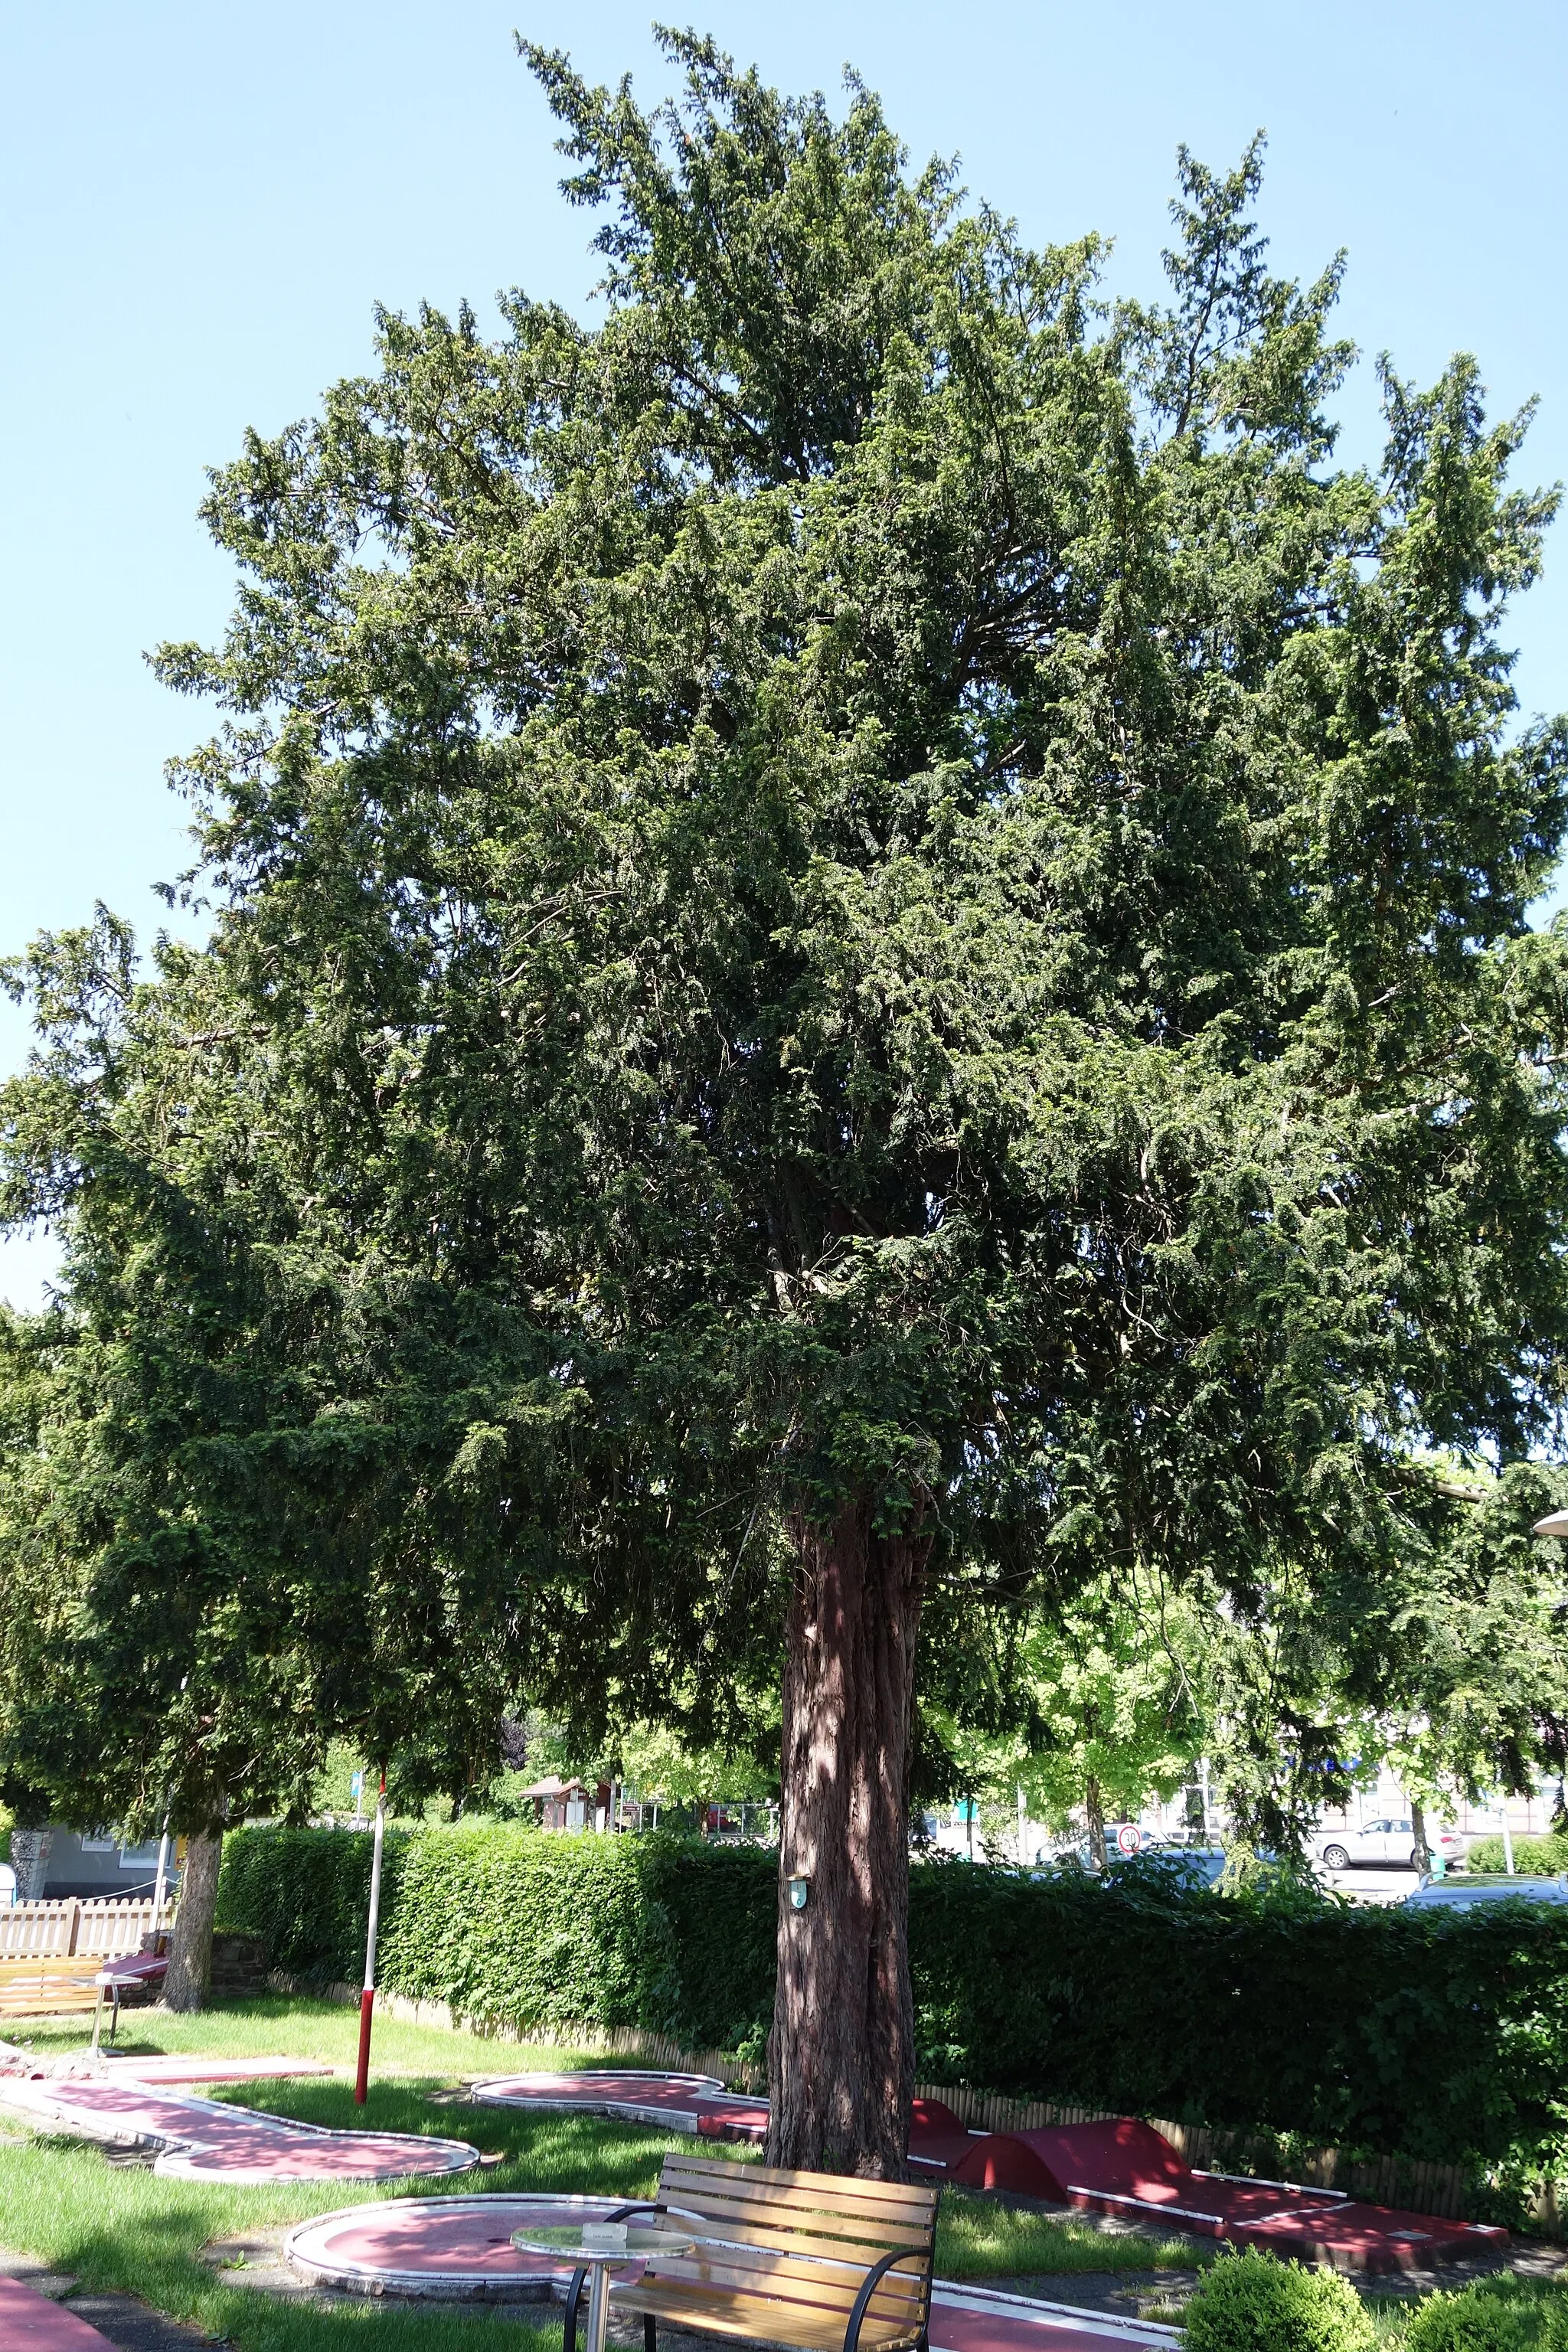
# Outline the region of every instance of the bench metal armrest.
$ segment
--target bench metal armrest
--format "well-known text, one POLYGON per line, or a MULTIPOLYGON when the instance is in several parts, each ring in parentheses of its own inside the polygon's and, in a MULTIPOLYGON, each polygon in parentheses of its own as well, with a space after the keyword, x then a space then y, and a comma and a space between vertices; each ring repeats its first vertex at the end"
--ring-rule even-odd
POLYGON ((843 2352, 858 2352, 859 2331, 873 2292, 882 2276, 898 2263, 908 2259, 908 2249, 895 2249, 881 2257, 867 2274, 861 2285, 851 2311, 844 2341, 843 2352))

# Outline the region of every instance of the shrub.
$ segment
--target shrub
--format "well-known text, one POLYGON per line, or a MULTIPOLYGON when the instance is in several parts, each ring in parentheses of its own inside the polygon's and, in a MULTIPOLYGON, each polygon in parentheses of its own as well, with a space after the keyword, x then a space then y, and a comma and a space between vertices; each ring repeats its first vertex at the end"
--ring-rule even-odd
MULTIPOLYGON (((360 1982, 363 1964, 373 1839, 367 1832, 246 1828, 225 1838, 216 1917, 217 1927, 258 1934, 265 1939, 269 1965, 319 1987, 333 1981, 360 1982)), ((388 1831, 384 1856, 383 1917, 395 1908, 405 1834, 388 1831)))
MULTIPOLYGON (((1561 2170, 1562 2083, 1568 2078, 1568 1906, 1483 1906, 1471 1915, 1182 1895, 941 1863, 911 1870, 910 1951, 921 2075, 1073 2105, 1503 2172, 1509 2181, 1561 2170)), ((773 1995, 777 1860, 772 1852, 673 1837, 559 1837, 509 1824, 469 1824, 389 1835, 381 1972, 385 1986, 516 2027, 633 2024, 668 2032, 689 2046, 758 2051, 773 1995)), ((265 1935, 273 1963, 314 1981, 359 1979, 370 1852, 368 1835, 256 1828, 226 1839, 220 1922, 265 1935)), ((1485 2210, 1509 2219, 1501 2190, 1485 2210)))
POLYGON ((1411 2319, 1405 2336, 1405 2352, 1521 2352, 1531 2334, 1526 2311, 1520 2305, 1509 2303, 1479 2283, 1460 2294, 1436 2293, 1423 2301, 1411 2319))
POLYGON ((1372 2321, 1352 2286, 1332 2271, 1307 2268, 1251 2247, 1242 2252, 1224 2254, 1208 2271, 1188 2304, 1184 2314, 1185 2352, 1373 2352, 1375 2337, 1372 2321))
MULTIPOLYGON (((1555 1876, 1568 1871, 1568 1838, 1554 1834, 1542 1837, 1520 1837, 1512 1840, 1514 1874, 1523 1875, 1555 1876)), ((1474 1872, 1506 1872, 1507 1856, 1501 1836, 1478 1838, 1469 1845, 1466 1865, 1474 1872)))

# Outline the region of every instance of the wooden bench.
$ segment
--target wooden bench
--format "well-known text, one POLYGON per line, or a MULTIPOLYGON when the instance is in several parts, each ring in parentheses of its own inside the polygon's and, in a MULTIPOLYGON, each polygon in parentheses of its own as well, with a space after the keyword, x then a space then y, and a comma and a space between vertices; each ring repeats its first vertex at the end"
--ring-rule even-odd
MULTIPOLYGON (((697 2242, 689 2255, 659 2255, 647 2262, 639 2279, 609 2285, 609 2307, 643 2315, 646 2352, 656 2352, 658 2319, 682 2329, 790 2347, 792 2352, 927 2352, 938 2188, 889 2183, 671 2154, 663 2160, 657 2202, 626 2205, 616 2219, 658 2210, 697 2242)), ((569 2292, 563 2352, 575 2352, 577 2310, 584 2273, 577 2271, 569 2292)))
POLYGON ((0 2018, 67 2013, 95 2009, 98 2000, 97 1975, 104 1964, 100 1957, 76 1958, 58 1955, 40 1955, 0 1961, 0 2018))

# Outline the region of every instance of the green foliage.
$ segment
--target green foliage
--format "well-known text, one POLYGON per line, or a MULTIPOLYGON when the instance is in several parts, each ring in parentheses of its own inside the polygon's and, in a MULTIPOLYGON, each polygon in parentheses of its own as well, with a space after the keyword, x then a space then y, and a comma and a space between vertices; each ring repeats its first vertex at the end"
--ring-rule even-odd
MULTIPOLYGON (((1519 1836, 1511 1839, 1513 1872, 1519 1875, 1552 1877, 1568 1872, 1568 1835, 1553 1833, 1543 1836, 1519 1836)), ((1470 1843, 1466 1857, 1467 1868, 1477 1873, 1504 1873, 1508 1865, 1507 1853, 1500 1834, 1479 1837, 1470 1843)))
POLYGON ((1568 1918, 1558 1912, 1446 1919, 1418 1911, 1344 1907, 1299 1894, 1172 1896, 1142 1880, 1124 1892, 1065 1874, 1046 1883, 962 1864, 918 1869, 910 1885, 910 1953, 923 2062, 931 2072, 1016 2093, 1126 2112, 1297 2135, 1308 2141, 1450 2162, 1531 2160, 1552 2168, 1565 2134, 1560 2086, 1568 2070, 1568 1918))
MULTIPOLYGON (((1486 2291, 1478 2284, 1458 2294, 1437 2293, 1426 2298, 1415 2311, 1405 2335, 1405 2352, 1518 2352, 1533 2338, 1529 2314, 1523 2307, 1486 2291)), ((1551 2331, 1551 2339, 1559 2344, 1564 2337, 1561 2326, 1551 2331)))
MULTIPOLYGON (((1033 251, 937 163, 913 172, 873 96, 790 100, 690 34, 668 36, 683 96, 653 114, 530 48, 575 170, 568 195, 601 211, 609 300, 590 326, 517 293, 491 340, 469 313, 383 317, 375 367, 216 474, 205 519, 243 580, 224 642, 164 649, 163 677, 215 703, 218 730, 187 762, 211 949, 163 948, 143 982, 115 921, 42 939, 10 975, 39 1024, 36 1065, 5 1092, 0 1213, 63 1228, 68 1307, 26 1340, 4 1496, 0 1704, 12 1776, 184 1814, 297 1799, 335 1729, 379 1757, 399 1742, 451 1793, 492 1775, 494 1716, 519 1686, 586 1728, 688 1708, 698 1745, 727 1733, 725 1692, 775 1663, 791 1529, 857 1497, 889 1528, 921 1517, 956 1618, 984 1600, 1060 1599, 1111 1566, 1207 1571, 1250 1621, 1279 1561, 1394 1630, 1404 1580, 1464 1516, 1412 1443, 1526 1456, 1557 1411, 1564 1300, 1564 936, 1527 927, 1564 832, 1564 730, 1517 724, 1502 616, 1534 577, 1554 500, 1508 485, 1528 419, 1488 423, 1476 364, 1460 357, 1428 391, 1386 376, 1387 453, 1375 472, 1335 467, 1329 406, 1352 357, 1330 330, 1340 265, 1306 285, 1271 278, 1253 214, 1260 156, 1217 173, 1184 153, 1165 304, 1108 303, 1098 242, 1033 251)), ((1516 1485, 1500 1506, 1518 1543, 1531 1499, 1516 1485)))
POLYGON ((401 1900, 387 1915, 382 1969, 386 1984, 414 1997, 448 2000, 460 2011, 519 2028, 591 2022, 606 2026, 666 2024, 677 2006, 675 1956, 666 1915, 633 1839, 552 1836, 527 1828, 465 1829, 416 1832, 404 1851, 401 1900))
MULTIPOLYGON (((1372 2352, 1376 2340, 1373 2322, 1351 2283, 1330 2271, 1283 2262, 1263 2250, 1249 2248, 1239 2253, 1225 2253, 1206 2273, 1183 2315, 1187 2352, 1372 2352)), ((1423 2352, 1440 2352, 1436 2342, 1423 2352)), ((1479 2341, 1473 2352, 1484 2352, 1479 2341)))
MULTIPOLYGON (((216 1925, 247 1929, 266 1938, 269 1966, 312 1984, 359 1981, 363 1973, 373 1843, 369 1832, 239 1829, 225 1838, 216 1925)), ((406 1833, 389 1829, 384 1841, 383 1913, 395 1909, 406 1843, 406 1833)))
MULTIPOLYGON (((771 2008, 776 1929, 774 1856, 756 1850, 712 1846, 664 1834, 634 1839, 550 1835, 517 1825, 456 1826, 387 1832, 378 1973, 389 1989, 514 2027, 634 2024, 673 2032, 698 2045, 735 2048, 771 2008)), ((363 1968, 371 1842, 367 1833, 249 1827, 226 1840, 218 1920, 267 1937, 271 1964, 310 1982, 358 1981, 363 1968)))
MULTIPOLYGON (((1552 2170, 1566 2139, 1560 2086, 1568 2074, 1568 1918, 1554 1910, 1451 1918, 1311 1901, 1295 1888, 1237 1898, 1173 1895, 1132 1873, 1123 1887, 933 1863, 911 1872, 910 1933, 921 2073, 1016 2094, 1433 2160, 1552 2170)), ((772 2011, 775 1941, 775 1855, 662 1836, 616 1839, 457 1827, 394 1839, 382 1949, 386 1985, 515 2025, 632 2023, 669 2032, 691 2045, 736 2049, 772 2011)), ((358 1979, 366 1838, 257 1828, 234 1833, 226 1849, 222 1919, 291 1939, 274 1962, 319 1978, 358 1979)))

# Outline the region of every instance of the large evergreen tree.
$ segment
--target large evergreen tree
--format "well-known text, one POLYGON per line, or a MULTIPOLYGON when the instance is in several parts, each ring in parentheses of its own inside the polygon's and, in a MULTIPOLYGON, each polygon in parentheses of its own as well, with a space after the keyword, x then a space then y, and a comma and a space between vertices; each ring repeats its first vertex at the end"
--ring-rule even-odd
POLYGON ((1474 365, 1458 361, 1429 394, 1389 378, 1384 470, 1336 468, 1326 409, 1351 356, 1327 336, 1339 266, 1306 289, 1272 278, 1249 216, 1258 156, 1221 178, 1184 156, 1168 308, 1105 307, 1094 243, 1035 253, 935 165, 913 177, 873 98, 785 102, 697 38, 678 37, 685 99, 652 116, 531 50, 577 171, 567 193, 607 213, 601 324, 511 295, 499 341, 467 315, 383 319, 378 370, 216 478, 207 518, 247 576, 226 644, 165 651, 163 676, 223 705, 226 730, 187 766, 218 918, 197 1018, 181 1012, 140 1121, 167 1161, 215 1119, 239 1133, 219 1190, 240 1222, 382 1337, 290 1411, 321 1439, 336 1383, 383 1427, 394 1391, 427 1447, 380 1527, 427 1524, 454 1571, 479 1548, 496 1633, 543 1705, 658 1716, 676 1664, 716 1682, 784 1619, 783 1876, 810 1879, 805 1910, 781 1906, 771 2157, 900 2167, 914 2061, 905 1931, 910 1727, 921 1605, 1059 1599, 1122 1562, 1203 1571, 1244 1609, 1282 1558, 1307 1579, 1386 1581, 1454 1509, 1411 1446, 1525 1450, 1556 1415, 1563 1333, 1564 942, 1525 927, 1564 830, 1564 729, 1516 732, 1500 614, 1532 575, 1552 501, 1504 487, 1522 422, 1487 429, 1474 365))

